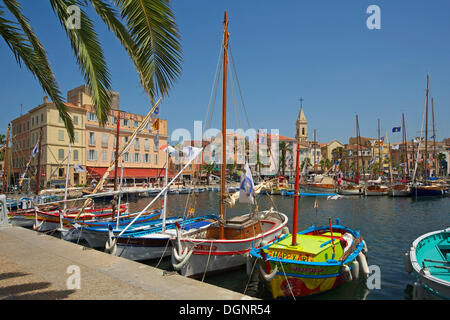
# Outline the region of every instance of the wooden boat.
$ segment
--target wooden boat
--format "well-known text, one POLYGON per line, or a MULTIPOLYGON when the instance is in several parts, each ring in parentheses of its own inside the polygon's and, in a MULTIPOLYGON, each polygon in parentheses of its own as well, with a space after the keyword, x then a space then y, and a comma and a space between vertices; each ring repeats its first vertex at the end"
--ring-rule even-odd
POLYGON ((388 194, 388 190, 389 188, 387 186, 379 184, 370 184, 372 185, 367 185, 364 189, 364 194, 367 196, 381 196, 386 195, 388 194))
MULTIPOLYGON (((347 281, 350 281, 359 277, 359 268, 361 263, 361 272, 365 275, 369 274, 364 252, 365 243, 359 233, 344 226, 337 220, 335 225, 331 225, 331 219, 329 226, 315 227, 313 226, 303 232, 297 233, 298 208, 298 198, 299 182, 297 165, 293 215, 293 233, 281 236, 270 243, 257 248, 252 248, 246 270, 253 270, 253 265, 257 264, 261 276, 275 299, 280 298, 296 298, 324 292, 335 288, 347 281)), ((297 164, 299 157, 299 146, 297 152, 297 164)))
POLYGON ((362 185, 356 184, 358 185, 349 185, 338 187, 338 194, 343 195, 360 195, 364 194, 364 188, 362 185))
POLYGON ((390 186, 388 191, 388 195, 394 197, 402 197, 411 196, 411 190, 409 185, 403 183, 399 183, 390 186))
MULTIPOLYGON (((28 208, 24 209, 20 209, 15 211, 8 211, 8 215, 9 221, 12 225, 23 227, 30 228, 35 224, 36 220, 35 208, 28 208)), ((46 205, 40 206, 40 210, 47 212, 57 211, 60 208, 56 205, 48 204, 50 205, 46 205)))
MULTIPOLYGON (((429 76, 427 73, 426 105, 425 110, 425 119, 426 117, 425 125, 426 123, 425 130, 425 144, 424 163, 427 164, 425 167, 424 180, 425 181, 422 183, 415 182, 411 187, 411 196, 418 198, 422 197, 439 196, 444 196, 446 193, 446 189, 444 185, 437 183, 430 183, 427 170, 428 165, 428 105, 429 83, 429 76)), ((417 151, 419 152, 420 147, 417 151)))
MULTIPOLYGON (((66 219, 75 220, 79 213, 79 208, 68 208, 64 214, 63 210, 59 209, 55 211, 48 211, 36 210, 36 216, 39 223, 33 227, 36 231, 44 232, 58 229, 61 225, 61 219, 66 218, 66 219)), ((79 218, 80 221, 97 221, 100 219, 110 219, 114 218, 114 213, 112 207, 107 207, 103 208, 88 208, 79 218)), ((128 205, 120 205, 120 213, 124 213, 128 209, 128 205)), ((63 222, 63 227, 68 228, 73 228, 73 225, 66 220, 66 223, 63 222)))
MULTIPOLYGON (((288 220, 287 216, 275 210, 257 211, 227 219, 225 215, 225 204, 227 189, 225 183, 226 149, 226 143, 222 143, 221 175, 220 208, 220 220, 196 230, 184 230, 177 228, 177 236, 172 240, 172 266, 184 276, 193 277, 199 277, 207 274, 223 272, 245 266, 248 254, 252 247, 259 247, 262 241, 271 242, 281 235, 288 220)), ((228 24, 228 15, 225 11, 223 41, 223 87, 222 115, 226 114, 226 101, 228 50, 229 43, 228 24)), ((226 115, 222 120, 222 141, 226 142, 226 115)), ((245 176, 241 188, 246 184, 251 176, 245 176)), ((253 187, 253 179, 250 183, 253 187)))
POLYGON ((418 280, 414 283, 413 296, 413 300, 450 300, 450 228, 446 228, 448 229, 431 232, 423 235, 414 240, 410 248, 405 254, 405 268, 408 273, 414 273, 418 280))

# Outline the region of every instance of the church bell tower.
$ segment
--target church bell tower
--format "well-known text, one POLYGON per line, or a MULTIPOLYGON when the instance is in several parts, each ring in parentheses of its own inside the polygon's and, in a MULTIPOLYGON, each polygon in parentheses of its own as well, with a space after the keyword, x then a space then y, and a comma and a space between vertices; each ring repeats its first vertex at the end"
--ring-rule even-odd
POLYGON ((296 138, 297 142, 306 142, 308 139, 307 120, 304 114, 302 106, 303 98, 299 98, 300 104, 300 110, 296 123, 296 138))

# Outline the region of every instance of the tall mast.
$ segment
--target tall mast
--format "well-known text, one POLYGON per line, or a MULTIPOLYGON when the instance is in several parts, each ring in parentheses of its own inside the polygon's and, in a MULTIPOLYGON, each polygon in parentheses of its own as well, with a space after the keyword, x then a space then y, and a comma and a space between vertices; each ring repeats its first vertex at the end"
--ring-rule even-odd
POLYGON ((357 142, 356 161, 356 172, 357 182, 359 185, 359 145, 360 141, 359 136, 359 128, 358 117, 356 114, 356 128, 357 142))
MULTIPOLYGON (((222 154, 221 177, 221 185, 220 208, 220 212, 222 220, 226 219, 225 218, 225 195, 226 191, 225 186, 225 180, 226 158, 226 100, 227 78, 227 68, 228 56, 227 52, 228 46, 228 18, 227 11, 225 11, 224 16, 224 24, 223 47, 223 79, 222 114, 222 154)), ((224 227, 221 223, 220 230, 220 239, 225 239, 224 231, 224 227)))
POLYGON ((118 109, 117 124, 116 140, 115 157, 115 165, 114 184, 114 191, 118 190, 117 189, 117 185, 118 169, 118 161, 119 155, 118 157, 119 151, 119 141, 120 123, 120 112, 118 109))
POLYGON ((406 173, 404 169, 404 177, 406 178, 407 173, 409 173, 409 166, 407 156, 407 151, 406 134, 406 130, 404 117, 404 113, 402 113, 402 132, 403 146, 404 160, 406 164, 406 173))
POLYGON ((40 196, 39 195, 40 181, 40 172, 41 154, 41 149, 42 135, 42 131, 43 127, 41 125, 40 132, 39 140, 38 159, 37 173, 36 180, 36 197, 40 196))
POLYGON ((425 124, 426 122, 425 129, 425 153, 424 160, 425 178, 425 184, 427 184, 427 171, 428 151, 427 147, 428 131, 428 104, 429 84, 429 76, 427 73, 427 81, 426 100, 426 119, 425 124))
POLYGON ((379 176, 383 175, 382 174, 381 163, 381 148, 380 131, 380 121, 378 118, 378 148, 379 164, 379 176))
POLYGON ((432 116, 433 134, 433 156, 435 173, 436 175, 437 169, 437 163, 436 146, 436 136, 435 129, 434 112, 434 100, 433 98, 431 99, 432 105, 432 116))
POLYGON ((313 150, 314 154, 314 172, 316 172, 316 129, 314 129, 314 150, 313 148, 314 152, 313 150))
POLYGON ((300 145, 301 144, 297 143, 296 162, 295 186, 294 198, 293 219, 292 243, 292 247, 293 246, 297 245, 297 234, 298 214, 298 208, 299 186, 299 166, 300 158, 299 160, 300 149, 300 145))
POLYGON ((7 131, 6 144, 5 148, 4 161, 3 180, 2 193, 6 195, 8 190, 7 191, 8 187, 8 156, 9 142, 10 124, 8 124, 7 131))

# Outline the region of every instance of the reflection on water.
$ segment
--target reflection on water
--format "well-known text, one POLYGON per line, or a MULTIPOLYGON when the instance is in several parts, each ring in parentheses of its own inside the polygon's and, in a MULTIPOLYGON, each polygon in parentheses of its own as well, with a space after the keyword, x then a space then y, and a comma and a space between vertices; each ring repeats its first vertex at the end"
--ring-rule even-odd
MULTIPOLYGON (((404 266, 403 257, 413 240, 425 233, 436 230, 442 229, 450 225, 450 198, 432 198, 424 200, 416 200, 412 198, 393 198, 385 196, 379 197, 350 196, 335 200, 329 200, 325 197, 317 197, 318 209, 314 208, 315 197, 301 197, 299 203, 299 230, 303 230, 311 225, 327 225, 329 217, 334 221, 339 217, 342 224, 360 231, 368 246, 367 260, 369 265, 376 265, 380 267, 381 275, 381 289, 369 290, 362 279, 342 285, 334 290, 315 296, 306 299, 411 299, 409 287, 415 282, 414 276, 406 273, 404 266)), ((251 279, 247 276, 245 268, 224 274, 204 277, 206 282, 238 292, 264 299, 271 299, 270 293, 264 288, 264 284, 255 275, 251 279)), ((195 215, 218 214, 218 198, 215 191, 207 191, 196 195, 176 194, 168 196, 167 206, 168 216, 182 215, 188 211, 190 205, 195 205, 195 215)), ((257 197, 260 211, 272 207, 286 214, 289 218, 288 226, 292 231, 292 220, 293 198, 289 197, 261 195, 257 197)), ((137 211, 145 207, 154 198, 135 198, 129 199, 130 207, 130 212, 137 211)), ((226 209, 227 217, 248 213, 250 208, 248 204, 237 203, 234 207, 226 209)), ((164 270, 173 271, 170 257, 161 260, 147 261, 146 264, 160 268, 164 270)), ((154 207, 161 207, 162 203, 158 198, 154 207)))

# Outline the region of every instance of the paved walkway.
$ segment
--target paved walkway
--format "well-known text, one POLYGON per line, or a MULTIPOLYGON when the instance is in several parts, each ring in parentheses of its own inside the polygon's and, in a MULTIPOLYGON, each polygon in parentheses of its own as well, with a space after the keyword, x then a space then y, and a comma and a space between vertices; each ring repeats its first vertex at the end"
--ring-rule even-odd
POLYGON ((80 299, 87 300, 213 300, 221 299, 230 300, 251 299, 250 297, 225 289, 204 283, 175 274, 166 275, 163 270, 155 268, 136 262, 107 254, 30 230, 19 227, 0 227, 0 299, 41 299, 54 300, 61 299, 76 300, 80 299))

